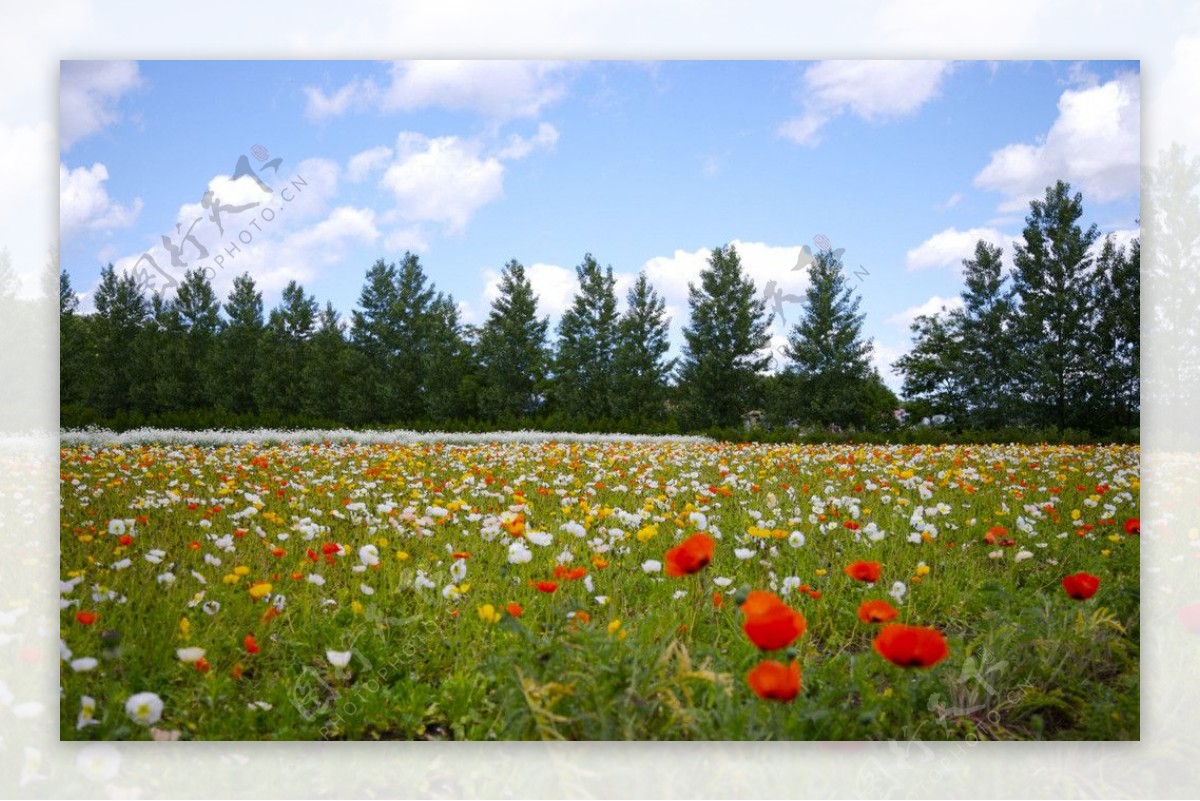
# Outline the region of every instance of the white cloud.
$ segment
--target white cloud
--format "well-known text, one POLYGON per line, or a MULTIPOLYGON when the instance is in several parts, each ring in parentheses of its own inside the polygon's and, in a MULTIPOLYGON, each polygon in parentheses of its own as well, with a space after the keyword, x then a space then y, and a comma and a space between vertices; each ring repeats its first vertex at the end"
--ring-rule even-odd
POLYGON ((243 176, 233 181, 229 175, 215 175, 205 187, 225 207, 251 206, 240 211, 227 209, 220 214, 223 233, 199 200, 179 206, 174 225, 151 237, 150 248, 113 261, 118 272, 146 271, 153 283, 146 285, 146 292, 165 291, 169 296, 187 268, 205 267, 211 270, 214 289, 222 300, 228 295, 234 277, 248 271, 265 296, 279 292, 289 280, 310 281, 324 268, 342 263, 348 244, 376 241, 379 237, 373 210, 342 207, 329 211, 329 199, 335 195, 340 175, 339 165, 326 159, 314 158, 300 162, 292 173, 281 169, 277 177, 266 171, 261 177, 275 190, 266 194, 251 177, 243 176), (163 234, 178 248, 182 265, 173 265, 171 254, 161 241, 163 234), (141 256, 148 255, 162 272, 157 272, 141 256), (185 239, 189 231, 196 241, 185 239))
POLYGON ((899 395, 903 382, 902 378, 893 371, 893 364, 910 350, 907 346, 898 346, 885 344, 875 341, 871 357, 871 361, 886 385, 899 395))
POLYGON ((98 231, 126 227, 135 222, 142 208, 141 198, 136 198, 129 207, 111 200, 103 184, 109 176, 106 166, 101 163, 95 163, 89 168, 81 167, 70 170, 60 162, 59 173, 60 216, 60 237, 65 240, 83 229, 98 231))
POLYGON ((574 68, 570 62, 538 61, 427 60, 395 62, 390 66, 387 85, 381 85, 371 78, 356 79, 328 94, 315 86, 304 89, 308 100, 305 114, 312 119, 322 119, 372 108, 387 112, 400 112, 432 107, 472 111, 495 120, 537 116, 542 109, 565 96, 569 77, 574 68))
POLYGON ((397 205, 396 212, 405 221, 442 223, 451 234, 461 232, 473 214, 481 207, 503 196, 503 181, 504 167, 497 158, 480 154, 478 144, 453 136, 430 139, 418 134, 402 133, 398 140, 396 161, 387 168, 380 184, 392 193, 397 205))
POLYGON ((911 271, 933 268, 953 267, 960 268, 963 260, 973 258, 976 245, 980 238, 1003 249, 1003 260, 1006 266, 1011 263, 1012 244, 1018 238, 991 228, 973 228, 961 231, 952 227, 941 231, 907 252, 906 259, 907 268, 911 271))
POLYGON ((347 178, 350 182, 357 183, 363 181, 372 174, 384 168, 392 160, 393 152, 389 146, 381 145, 358 153, 351 157, 347 166, 347 178))
POLYGON ((60 76, 60 138, 62 150, 70 148, 74 143, 103 129, 120 119, 115 107, 123 96, 142 85, 137 63, 130 61, 62 61, 60 76))
POLYGON ((1059 114, 1047 134, 1035 144, 1014 143, 994 152, 990 161, 974 180, 975 186, 999 192, 1007 197, 1000 206, 1000 211, 1016 211, 1026 208, 1030 200, 1043 198, 1046 187, 1061 179, 1069 182, 1089 200, 1104 202, 1131 195, 1139 190, 1140 150, 1140 76, 1128 72, 1099 86, 1063 91, 1058 104, 1059 114))
MULTIPOLYGON (((550 316, 551 321, 550 340, 554 339, 553 327, 562 313, 568 309, 578 288, 578 281, 574 269, 546 263, 536 263, 525 267, 525 273, 537 298, 537 314, 539 318, 550 316)), ((484 271, 485 285, 483 297, 488 308, 499 296, 500 292, 501 272, 488 268, 484 271)))
POLYGON ((944 210, 952 208, 962 201, 964 197, 962 193, 956 192, 936 207, 940 210, 944 210))
POLYGON ((541 122, 535 136, 526 138, 514 133, 509 136, 508 144, 496 154, 498 158, 506 160, 523 158, 535 149, 549 149, 555 145, 559 137, 557 129, 549 123, 541 122))
POLYGON ((905 332, 909 331, 912 323, 918 316, 931 316, 943 310, 951 311, 963 308, 963 300, 958 296, 947 298, 935 295, 921 304, 909 307, 902 311, 887 318, 886 322, 905 332))
POLYGON ((911 114, 936 96, 944 79, 953 67, 953 63, 944 61, 825 61, 814 64, 805 71, 801 94, 806 113, 782 124, 778 134, 799 144, 814 145, 819 143, 819 132, 831 119, 844 113, 851 113, 869 122, 882 122, 911 114))
POLYGON ((0 217, 4 222, 3 239, 0 243, 0 250, 7 250, 11 255, 11 267, 21 280, 20 297, 35 297, 40 293, 42 275, 47 266, 51 243, 56 241, 54 225, 54 168, 57 163, 57 136, 52 124, 41 122, 36 124, 11 126, 0 122, 0 184, 9 190, 0 194, 0 217))

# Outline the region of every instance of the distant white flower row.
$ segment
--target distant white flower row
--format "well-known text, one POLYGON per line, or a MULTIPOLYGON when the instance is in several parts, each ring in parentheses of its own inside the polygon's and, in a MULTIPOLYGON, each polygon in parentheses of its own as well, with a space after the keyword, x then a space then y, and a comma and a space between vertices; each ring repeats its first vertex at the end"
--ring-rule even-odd
POLYGON ((151 444, 208 445, 235 445, 269 443, 284 443, 353 442, 360 445, 439 443, 457 444, 569 442, 588 443, 704 443, 710 440, 699 436, 666 436, 611 434, 584 434, 560 432, 522 431, 483 433, 420 432, 403 430, 393 431, 314 430, 286 430, 260 429, 249 431, 222 430, 189 431, 173 429, 140 428, 118 434, 108 429, 89 428, 73 430, 66 429, 59 432, 62 445, 86 445, 91 447, 128 446, 151 444))

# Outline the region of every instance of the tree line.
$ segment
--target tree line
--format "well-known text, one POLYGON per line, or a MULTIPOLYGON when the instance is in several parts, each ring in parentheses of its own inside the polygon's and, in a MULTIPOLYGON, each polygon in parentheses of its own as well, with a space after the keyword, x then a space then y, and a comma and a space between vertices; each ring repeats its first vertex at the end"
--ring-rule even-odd
MULTIPOLYGON (((497 296, 481 326, 464 323, 453 297, 431 283, 417 255, 407 252, 398 264, 379 259, 367 270, 356 308, 344 316, 291 281, 269 313, 251 275, 240 275, 222 302, 203 271, 187 271, 172 298, 144 293, 133 276, 105 266, 93 296, 95 313, 81 314, 68 272, 60 273, 60 400, 63 425, 219 427, 316 425, 395 426, 458 429, 529 428, 663 433, 740 429, 747 421, 779 429, 888 429, 899 403, 870 362, 874 343, 862 336, 864 317, 835 251, 815 253, 801 312, 773 373, 769 330, 774 318, 731 244, 713 249, 697 284, 689 284, 689 313, 681 356, 671 359, 665 302, 642 272, 619 308, 614 273, 588 253, 575 269, 579 287, 552 335, 522 263, 512 259, 502 269, 497 296)), ((1112 426, 1137 424, 1137 243, 1130 255, 1108 241, 1094 267, 1088 254, 1096 231, 1077 232, 1078 204, 1061 183, 1032 208, 1011 281, 1002 274, 999 251, 982 241, 967 266, 963 309, 917 319, 915 348, 896 365, 904 374, 904 393, 917 415, 944 413, 960 425, 1112 426)))
POLYGON ((915 346, 894 365, 904 378, 903 393, 919 414, 944 414, 962 426, 987 429, 1024 425, 1063 431, 1070 428, 1100 434, 1139 427, 1140 412, 1140 238, 1135 238, 1127 249, 1106 236, 1097 255, 1094 246, 1101 237, 1095 224, 1085 230, 1078 222, 1083 215, 1083 197, 1061 181, 1032 203, 1021 240, 1013 245, 1011 274, 1004 271, 1001 248, 980 240, 972 258, 963 261, 962 307, 916 318, 912 326, 915 346))

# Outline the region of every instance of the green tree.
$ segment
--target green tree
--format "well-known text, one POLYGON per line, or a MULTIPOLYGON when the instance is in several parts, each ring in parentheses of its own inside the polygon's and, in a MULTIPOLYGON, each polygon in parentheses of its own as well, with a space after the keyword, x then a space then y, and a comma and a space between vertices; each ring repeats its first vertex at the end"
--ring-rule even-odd
POLYGON ((399 268, 396 280, 396 292, 392 312, 394 347, 392 358, 393 368, 389 374, 391 396, 395 401, 396 414, 401 421, 414 422, 425 418, 427 412, 424 394, 425 374, 429 361, 431 315, 430 309, 436 294, 432 286, 426 286, 427 280, 417 256, 406 252, 399 268))
POLYGON ((671 345, 668 340, 670 319, 665 314, 665 302, 649 283, 643 271, 627 295, 627 308, 619 321, 614 359, 614 412, 617 417, 633 422, 658 421, 664 418, 670 377, 677 359, 665 359, 671 345))
POLYGON ((178 286, 172 304, 176 310, 183 333, 183 361, 177 366, 182 393, 179 406, 186 409, 209 408, 213 406, 214 393, 221 390, 215 379, 216 363, 215 345, 221 328, 220 304, 209 280, 203 270, 187 270, 182 282, 178 286))
POLYGON ((1017 375, 1028 406, 1028 419, 1035 424, 1056 426, 1061 433, 1070 424, 1086 420, 1085 389, 1089 362, 1088 331, 1094 297, 1092 258, 1088 252, 1099 235, 1095 224, 1085 231, 1078 223, 1083 214, 1082 194, 1070 195, 1070 186, 1061 180, 1047 189, 1043 200, 1033 200, 1023 233, 1023 243, 1015 246, 1013 283, 1020 310, 1016 317, 1017 375))
POLYGON ((262 293, 257 290, 253 278, 247 273, 234 278, 232 288, 224 306, 227 321, 217 337, 217 368, 213 374, 218 385, 210 388, 212 398, 218 408, 237 414, 249 414, 256 410, 255 387, 259 364, 259 353, 264 332, 264 310, 262 293))
POLYGON ((303 385, 310 353, 311 340, 316 329, 318 305, 314 297, 306 295, 302 286, 293 280, 284 289, 280 304, 270 312, 262 343, 257 384, 257 405, 260 410, 283 415, 297 415, 303 411, 305 393, 303 385))
POLYGON ((459 320, 458 310, 453 298, 439 293, 430 305, 429 315, 428 344, 426 355, 424 393, 428 418, 433 422, 442 423, 454 420, 464 420, 474 415, 476 404, 476 378, 472 352, 464 329, 459 320))
MULTIPOLYGON (((972 259, 963 260, 965 289, 962 294, 963 308, 951 316, 951 327, 961 348, 953 367, 962 388, 961 401, 972 424, 986 428, 996 428, 1011 420, 1015 390, 1012 373, 1014 338, 1012 331, 1014 311, 1010 289, 1006 288, 1000 248, 979 239, 972 259)), ((954 415, 953 406, 944 413, 954 415)))
POLYGON ((902 394, 913 406, 913 412, 918 418, 941 414, 956 417, 964 407, 963 366, 963 347, 960 330, 944 306, 940 313, 917 316, 910 327, 915 339, 912 349, 894 362, 893 370, 903 376, 902 394))
POLYGON ((94 294, 95 320, 93 342, 95 367, 90 373, 90 394, 95 408, 105 417, 112 417, 117 411, 128 407, 131 387, 138 376, 134 357, 138 335, 148 314, 147 301, 133 276, 128 274, 118 277, 111 263, 101 270, 100 282, 94 294))
POLYGON ((398 303, 397 274, 395 266, 379 259, 368 269, 356 310, 351 315, 350 341, 354 347, 349 361, 352 391, 348 394, 344 408, 351 422, 362 423, 398 419, 399 403, 388 377, 396 369, 395 356, 399 349, 396 314, 398 303))
POLYGON ((88 321, 78 314, 79 301, 66 270, 59 272, 59 383, 60 405, 86 405, 89 400, 86 394, 86 376, 91 367, 88 357, 88 321))
POLYGON ((877 391, 882 382, 870 362, 873 346, 872 341, 863 339, 861 331, 865 315, 859 312, 860 300, 847 285, 842 263, 831 250, 819 251, 808 267, 809 283, 802 308, 802 316, 790 332, 785 354, 788 359, 783 375, 789 418, 804 423, 862 427, 876 422, 892 409, 880 407, 888 400, 877 391), (868 385, 876 391, 865 392, 868 385))
POLYGON ((304 366, 304 390, 301 409, 306 416, 324 421, 335 421, 340 419, 342 394, 346 378, 348 344, 339 315, 331 303, 327 303, 317 318, 317 327, 311 338, 304 366))
POLYGON ((1140 408, 1140 239, 1133 239, 1129 253, 1117 246, 1110 234, 1105 240, 1096 263, 1096 302, 1091 344, 1089 348, 1094 364, 1088 404, 1101 429, 1111 426, 1137 426, 1140 408))
POLYGON ((502 272, 498 296, 493 303, 487 320, 479 333, 477 350, 480 367, 480 412, 491 420, 513 421, 537 413, 540 409, 548 359, 546 338, 549 320, 537 317, 537 298, 521 264, 515 260, 509 260, 502 272))
POLYGON ((690 324, 684 329, 685 347, 679 369, 679 381, 683 397, 683 420, 692 429, 741 425, 742 415, 761 404, 759 373, 766 369, 771 356, 763 351, 770 342, 769 327, 774 315, 766 313, 765 300, 757 297, 754 282, 743 273, 736 249, 730 245, 713 250, 701 275, 699 287, 689 283, 690 324))
POLYGON ((564 312, 558 326, 558 341, 553 363, 553 395, 556 409, 570 419, 578 421, 595 421, 611 417, 613 409, 613 381, 618 319, 615 283, 611 266, 603 271, 589 252, 576 270, 579 286, 571 307, 564 312))

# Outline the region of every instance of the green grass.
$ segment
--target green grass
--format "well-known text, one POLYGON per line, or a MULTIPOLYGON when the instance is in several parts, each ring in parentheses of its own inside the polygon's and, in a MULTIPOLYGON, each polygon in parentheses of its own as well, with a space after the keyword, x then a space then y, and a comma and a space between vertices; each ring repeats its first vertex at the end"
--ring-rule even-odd
POLYGON ((155 691, 165 704, 157 729, 189 739, 1134 739, 1138 738, 1138 541, 1122 525, 1138 515, 1137 447, 996 446, 888 447, 654 443, 593 445, 502 442, 479 446, 293 445, 209 447, 63 448, 61 578, 81 582, 63 594, 62 639, 73 656, 99 659, 94 671, 78 672, 62 662, 61 736, 65 739, 147 739, 152 732, 125 715, 125 699, 141 691, 155 691), (746 672, 765 656, 746 637, 733 593, 739 588, 780 590, 789 575, 820 593, 783 595, 807 619, 807 630, 791 648, 803 672, 801 694, 788 704, 762 700, 746 685, 746 672), (871 649, 876 630, 855 615, 864 599, 887 599, 900 609, 899 622, 938 628, 949 642, 950 657, 927 669, 898 668, 871 649), (674 578, 641 569, 697 529, 687 515, 700 509, 720 532, 713 562, 698 574, 674 578), (512 534, 495 523, 514 503, 517 489, 525 494, 527 529, 554 536, 527 564, 508 562, 512 534), (531 582, 550 579, 564 549, 591 581, 559 579, 556 593, 541 593, 531 582), (1060 579, 1081 570, 1101 577, 1099 592, 1086 602, 1068 598, 1060 579), (937 537, 910 543, 912 509, 941 503, 951 511, 931 517, 937 537), (882 579, 873 587, 846 577, 842 568, 859 559, 882 563, 882 579), (469 552, 460 593, 445 597, 453 551, 469 552), (751 536, 755 511, 783 534, 800 530, 807 541, 751 536), (887 535, 876 542, 843 526, 855 506, 861 527, 873 522, 887 535), (121 547, 108 521, 139 518, 130 547, 121 547), (185 645, 205 648, 206 673, 175 657, 185 645), (95 698, 97 725, 76 729, 82 696, 95 698), (355 573, 359 547, 377 546, 380 565, 355 573), (994 525, 1007 527, 1014 547, 988 545, 982 536, 994 525), (256 602, 247 589, 258 580, 272 583, 271 595, 256 602), (451 510, 442 523, 420 521, 431 505, 451 510), (319 546, 330 541, 347 547, 327 564, 319 546), (353 653, 345 669, 329 664, 329 650, 353 653), (477 610, 488 603, 501 613, 498 622, 485 621, 477 610), (901 604, 887 594, 896 580, 908 586, 901 604), (264 612, 283 595, 282 614, 264 622, 264 612), (81 608, 100 616, 90 627, 74 619, 81 608), (327 528, 305 541, 304 518, 327 528), (584 539, 560 529, 568 521, 587 527, 584 539), (261 498, 253 516, 231 519, 253 505, 244 492, 261 498), (642 541, 635 532, 651 522, 659 533, 642 541), (252 632, 261 651, 248 654, 242 640, 252 632), (166 551, 159 565, 144 559, 151 548, 166 551), (502 612, 509 602, 524 607, 520 618, 502 612), (109 590, 127 599, 94 601, 109 590), (419 571, 437 586, 417 587, 419 571), (597 537, 611 548, 594 554, 597 537), (170 568, 174 584, 157 581, 170 568))

